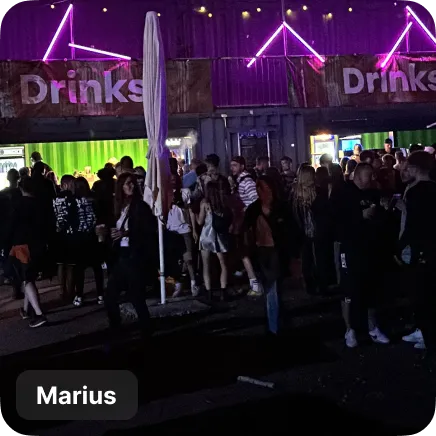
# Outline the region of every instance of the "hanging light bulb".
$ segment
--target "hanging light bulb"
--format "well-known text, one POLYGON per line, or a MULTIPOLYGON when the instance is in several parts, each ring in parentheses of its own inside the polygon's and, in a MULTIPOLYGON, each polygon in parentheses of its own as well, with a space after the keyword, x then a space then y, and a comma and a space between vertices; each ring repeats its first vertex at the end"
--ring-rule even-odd
POLYGON ((210 18, 212 18, 213 14, 211 13, 209 13, 208 16, 210 18))
POLYGON ((351 8, 350 6, 348 9, 349 12, 352 12, 353 10, 352 6, 351 8))
POLYGON ((287 9, 286 13, 289 17, 290 16, 292 15, 292 10, 291 9, 287 9))
POLYGON ((250 18, 250 13, 248 11, 244 11, 242 12, 242 16, 245 20, 246 19, 250 18))
POLYGON ((304 12, 305 11, 309 10, 308 9, 308 8, 305 4, 303 7, 304 12))
POLYGON ((206 7, 205 6, 201 6, 199 10, 199 12, 204 13, 206 12, 206 7))
POLYGON ((102 10, 103 12, 107 12, 107 8, 103 8, 102 10))
POLYGON ((332 19, 333 18, 333 14, 332 13, 328 13, 327 16, 328 19, 332 19))
POLYGON ((256 10, 258 10, 256 11, 260 13, 261 12, 261 8, 259 6, 256 10))
POLYGON ((161 13, 157 13, 157 16, 160 17, 161 17, 161 13))
POLYGON ((53 4, 52 3, 50 7, 52 8, 50 9, 55 9, 55 5, 53 4))

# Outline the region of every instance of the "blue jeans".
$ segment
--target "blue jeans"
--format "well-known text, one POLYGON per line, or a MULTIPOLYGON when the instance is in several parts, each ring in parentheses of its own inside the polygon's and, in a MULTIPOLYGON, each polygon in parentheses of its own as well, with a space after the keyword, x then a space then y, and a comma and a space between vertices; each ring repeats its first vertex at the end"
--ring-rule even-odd
POLYGON ((279 317, 280 303, 278 291, 278 284, 281 278, 280 263, 279 255, 277 251, 274 247, 258 247, 257 252, 257 258, 260 269, 260 278, 264 292, 267 320, 268 331, 274 334, 277 334, 279 330, 279 317))
POLYGON ((264 289, 266 302, 266 306, 268 326, 268 330, 272 333, 277 334, 279 330, 279 299, 277 289, 277 280, 265 286, 264 289))

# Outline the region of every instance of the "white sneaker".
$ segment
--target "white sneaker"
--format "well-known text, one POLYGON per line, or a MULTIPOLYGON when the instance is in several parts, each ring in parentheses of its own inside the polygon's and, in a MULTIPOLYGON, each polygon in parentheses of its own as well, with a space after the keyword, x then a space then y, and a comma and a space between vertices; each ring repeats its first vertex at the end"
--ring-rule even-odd
POLYGON ((181 295, 183 291, 182 283, 177 282, 176 284, 175 282, 174 292, 172 296, 173 298, 177 298, 177 297, 181 296, 181 295))
POLYGON ((422 332, 420 329, 416 329, 415 331, 410 334, 406 336, 403 336, 402 339, 403 341, 411 343, 418 343, 422 341, 423 341, 423 337, 422 332))
POLYGON ((234 276, 239 278, 242 277, 243 277, 244 273, 244 271, 235 271, 234 276))
POLYGON ((199 295, 200 291, 200 287, 198 285, 194 284, 191 285, 191 290, 192 296, 197 297, 199 295))
POLYGON ((355 331, 352 329, 349 330, 348 329, 345 335, 345 342, 347 347, 350 348, 354 348, 358 346, 358 343, 356 338, 355 331))
POLYGON ((383 333, 382 333, 378 327, 375 328, 375 329, 369 332, 369 334, 371 338, 374 343, 385 344, 389 344, 390 342, 389 338, 383 333))
POLYGON ((83 302, 81 297, 76 296, 73 301, 73 305, 77 307, 78 307, 82 306, 83 302))
POLYGON ((97 304, 102 305, 104 304, 104 297, 102 296, 98 296, 97 299, 97 304))
POLYGON ((414 346, 415 349, 425 350, 426 348, 424 340, 421 341, 417 342, 416 342, 414 346))

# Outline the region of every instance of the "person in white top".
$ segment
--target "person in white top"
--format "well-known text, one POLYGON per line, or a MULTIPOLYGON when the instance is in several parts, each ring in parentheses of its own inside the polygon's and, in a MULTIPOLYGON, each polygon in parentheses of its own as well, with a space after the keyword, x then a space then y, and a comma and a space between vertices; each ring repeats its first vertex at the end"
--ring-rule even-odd
POLYGON ((166 265, 165 269, 167 276, 171 276, 175 281, 175 289, 172 297, 177 297, 181 295, 183 291, 181 280, 181 259, 185 263, 188 270, 191 282, 191 292, 193 296, 198 296, 199 292, 199 288, 196 283, 193 262, 194 243, 193 238, 191 216, 183 203, 182 196, 180 191, 174 191, 174 202, 169 212, 167 220, 167 231, 165 237, 165 245, 167 248, 165 251, 166 265))

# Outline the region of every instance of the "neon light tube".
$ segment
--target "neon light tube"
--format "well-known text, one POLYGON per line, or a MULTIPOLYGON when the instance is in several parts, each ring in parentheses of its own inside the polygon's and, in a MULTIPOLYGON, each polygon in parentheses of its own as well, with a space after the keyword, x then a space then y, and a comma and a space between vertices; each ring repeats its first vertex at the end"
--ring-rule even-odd
POLYGON ((302 37, 285 22, 283 24, 306 48, 322 62, 323 62, 324 64, 325 60, 319 53, 314 50, 312 46, 305 41, 302 37))
POLYGON ((414 22, 409 22, 408 24, 394 45, 391 50, 382 63, 381 66, 382 69, 385 68, 389 60, 390 60, 394 53, 397 49, 410 29, 413 23, 414 22))
POLYGON ((435 45, 436 43, 436 38, 431 32, 420 19, 416 14, 410 7, 411 6, 407 6, 406 8, 421 27, 426 33, 432 41, 435 45))
POLYGON ((252 65, 256 60, 267 48, 273 41, 277 36, 283 28, 283 24, 282 23, 268 40, 256 54, 250 61, 247 65, 248 68, 252 66, 252 65))
POLYGON ((111 52, 101 50, 89 47, 71 43, 68 43, 70 47, 87 51, 104 55, 107 55, 111 57, 127 60, 131 60, 131 57, 111 52))
POLYGON ((51 42, 43 58, 43 62, 45 62, 50 54, 58 38, 60 33, 63 28, 68 17, 74 5, 70 4, 58 28, 54 36, 53 37, 51 42))

